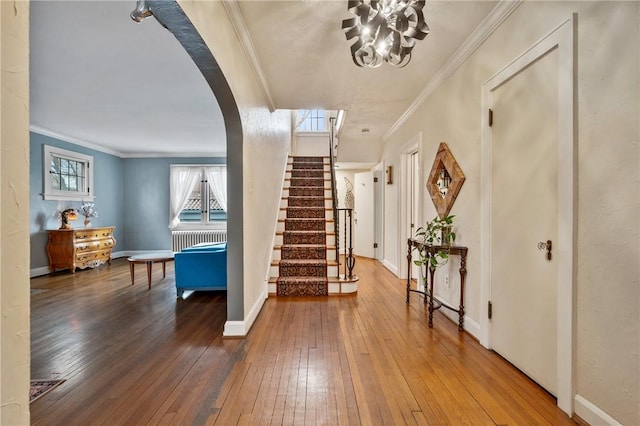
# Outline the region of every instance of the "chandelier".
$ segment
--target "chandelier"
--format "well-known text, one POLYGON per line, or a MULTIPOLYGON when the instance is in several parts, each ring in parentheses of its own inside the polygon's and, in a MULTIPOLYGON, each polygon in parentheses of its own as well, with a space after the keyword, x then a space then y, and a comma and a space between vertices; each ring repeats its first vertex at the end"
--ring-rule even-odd
POLYGON ((386 62, 398 67, 403 67, 408 64, 411 58, 411 52, 417 40, 423 40, 429 32, 429 28, 424 19, 422 11, 426 0, 349 0, 347 8, 355 17, 343 20, 342 25, 347 41, 356 38, 351 47, 351 53, 354 63, 361 67, 375 68, 386 62))

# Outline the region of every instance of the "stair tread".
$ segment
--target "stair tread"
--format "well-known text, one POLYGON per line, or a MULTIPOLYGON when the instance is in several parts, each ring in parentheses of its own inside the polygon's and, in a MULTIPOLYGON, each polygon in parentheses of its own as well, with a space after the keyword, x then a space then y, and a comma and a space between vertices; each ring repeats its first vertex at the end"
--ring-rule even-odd
MULTIPOLYGON (((283 219, 278 219, 279 222, 290 221, 319 221, 330 222, 334 222, 334 219, 324 218, 281 218, 283 219)), ((300 232, 298 231, 287 231, 290 232, 300 232)), ((312 231, 315 232, 319 232, 317 231, 312 231)))
MULTIPOLYGON (((343 279, 342 277, 338 276, 330 276, 326 277, 328 282, 331 283, 350 283, 359 281, 358 277, 354 275, 355 276, 351 279, 343 279)), ((275 284, 279 278, 283 279, 296 278, 314 278, 312 277, 269 277, 268 283, 275 284)), ((325 278, 323 277, 318 277, 321 278, 325 278)))
POLYGON ((317 262, 319 261, 326 264, 329 267, 334 266, 338 266, 338 265, 337 261, 333 260, 323 259, 283 259, 281 260, 276 260, 271 262, 271 266, 279 266, 281 261, 286 261, 286 263, 297 264, 311 263, 313 261, 317 262))
POLYGON ((294 231, 278 231, 277 230, 276 235, 280 236, 284 235, 285 232, 300 235, 305 234, 303 233, 310 234, 324 234, 327 236, 334 236, 336 232, 324 231, 302 231, 296 230, 294 231))
POLYGON ((284 244, 280 245, 277 245, 273 247, 276 249, 280 249, 283 247, 290 247, 309 248, 319 248, 332 249, 336 249, 334 248, 336 247, 325 244, 284 244))

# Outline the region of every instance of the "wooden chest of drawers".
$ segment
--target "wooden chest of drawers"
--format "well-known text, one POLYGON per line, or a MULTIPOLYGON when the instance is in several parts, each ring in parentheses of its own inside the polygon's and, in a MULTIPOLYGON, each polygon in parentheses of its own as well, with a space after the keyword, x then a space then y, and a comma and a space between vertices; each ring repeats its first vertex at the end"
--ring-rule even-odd
POLYGON ((116 246, 116 241, 113 235, 115 227, 103 227, 99 228, 69 229, 52 230, 48 230, 48 241, 46 249, 49 259, 49 269, 53 275, 56 269, 69 269, 71 273, 75 273, 76 268, 84 269, 89 267, 93 268, 105 263, 110 264, 112 249, 116 246))

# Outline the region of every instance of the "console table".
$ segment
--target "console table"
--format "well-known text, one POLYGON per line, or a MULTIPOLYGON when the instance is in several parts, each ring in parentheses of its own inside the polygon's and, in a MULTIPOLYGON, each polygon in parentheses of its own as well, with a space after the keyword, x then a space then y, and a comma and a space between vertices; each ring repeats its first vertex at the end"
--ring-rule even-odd
POLYGON ((111 253, 116 244, 113 234, 115 227, 102 227, 100 228, 66 229, 48 230, 48 242, 46 248, 49 260, 49 268, 52 275, 54 274, 56 269, 69 269, 71 273, 75 273, 75 268, 94 268, 104 263, 111 264, 111 253))
MULTIPOLYGON (((408 266, 408 272, 406 290, 406 303, 410 304, 410 292, 416 292, 424 295, 424 303, 428 305, 428 324, 431 329, 433 326, 433 314, 434 310, 444 307, 454 312, 458 313, 458 330, 463 332, 464 320, 464 296, 466 272, 466 260, 468 249, 467 247, 452 245, 428 245, 414 239, 408 239, 408 250, 407 254, 408 266), (424 252, 428 257, 432 256, 441 251, 446 252, 449 256, 454 255, 460 256, 461 261, 459 270, 460 276, 460 298, 458 310, 435 298, 434 294, 434 280, 435 268, 429 267, 429 275, 428 290, 422 291, 411 288, 412 252, 415 249, 424 252)), ((425 271, 424 276, 426 276, 427 265, 425 271)))

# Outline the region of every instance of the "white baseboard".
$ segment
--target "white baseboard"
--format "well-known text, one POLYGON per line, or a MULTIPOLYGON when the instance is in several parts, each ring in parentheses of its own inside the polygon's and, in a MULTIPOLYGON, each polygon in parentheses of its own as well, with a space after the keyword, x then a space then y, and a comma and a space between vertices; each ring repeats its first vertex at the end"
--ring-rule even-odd
MULTIPOLYGON (((30 278, 39 277, 37 276, 49 275, 50 271, 48 266, 41 266, 43 267, 38 267, 30 269, 30 278)), ((136 254, 147 253, 150 251, 148 249, 143 251, 120 251, 112 253, 112 259, 120 258, 124 257, 128 257, 136 254)), ((166 251, 164 250, 155 250, 158 251, 166 251)))
POLYGON ((398 276, 398 271, 397 266, 392 264, 388 261, 385 259, 384 258, 381 262, 385 268, 386 268, 396 276, 398 276))
MULTIPOLYGON (((480 329, 480 325, 475 321, 465 314, 464 319, 464 330, 479 340, 480 329)), ((439 310, 448 318, 452 321, 457 324, 459 318, 457 313, 448 310, 448 309, 443 308, 439 310)))
POLYGON ((248 333, 251 327, 255 321, 263 306, 267 298, 266 284, 262 294, 258 298, 249 312, 244 321, 226 321, 224 328, 223 335, 225 337, 245 337, 248 333))
POLYGON ((30 269, 30 278, 49 274, 50 272, 48 265, 43 267, 41 267, 30 269))
POLYGON ((621 424, 601 409, 590 402, 580 395, 576 395, 574 399, 575 404, 574 409, 576 415, 589 424, 594 426, 599 425, 621 426, 621 424))

